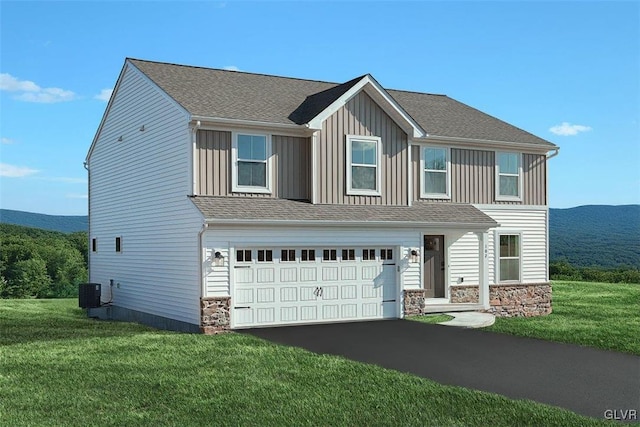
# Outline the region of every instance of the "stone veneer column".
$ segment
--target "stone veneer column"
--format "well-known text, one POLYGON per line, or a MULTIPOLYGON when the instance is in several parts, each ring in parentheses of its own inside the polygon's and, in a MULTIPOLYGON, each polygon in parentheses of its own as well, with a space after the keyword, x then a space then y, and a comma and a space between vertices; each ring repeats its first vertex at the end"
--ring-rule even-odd
POLYGON ((411 290, 404 290, 403 300, 404 310, 404 316, 417 315, 424 314, 425 302, 425 289, 413 289, 411 290))
POLYGON ((206 334, 216 334, 229 331, 230 325, 230 297, 209 297, 205 298, 201 298, 201 331, 206 334))

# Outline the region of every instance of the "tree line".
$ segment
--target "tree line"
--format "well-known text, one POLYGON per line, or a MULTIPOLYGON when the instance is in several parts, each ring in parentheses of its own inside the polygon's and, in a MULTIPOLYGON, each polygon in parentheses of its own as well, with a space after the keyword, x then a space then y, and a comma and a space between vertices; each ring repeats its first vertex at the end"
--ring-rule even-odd
POLYGON ((0 224, 0 298, 64 298, 77 297, 78 291, 78 284, 87 281, 88 247, 88 237, 86 232, 76 232, 68 234, 7 224, 0 224))
MULTIPOLYGON (((76 298, 78 294, 78 284, 88 281, 88 236, 86 232, 65 233, 7 224, 0 224, 0 298, 76 298)), ((550 261, 549 270, 551 280, 564 280, 615 283, 640 283, 640 269, 634 266, 611 268, 577 266, 564 259, 550 261)))

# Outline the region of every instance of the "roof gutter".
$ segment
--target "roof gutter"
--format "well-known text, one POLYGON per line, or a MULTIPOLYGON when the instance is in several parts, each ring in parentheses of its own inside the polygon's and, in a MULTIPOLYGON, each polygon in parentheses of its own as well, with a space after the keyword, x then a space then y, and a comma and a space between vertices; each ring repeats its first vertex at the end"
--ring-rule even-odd
POLYGON ((303 226, 307 227, 316 226, 327 226, 340 228, 347 227, 365 228, 383 226, 391 228, 437 228, 462 229, 472 231, 483 231, 499 225, 497 222, 487 223, 462 223, 440 222, 427 222, 373 221, 346 221, 324 220, 273 220, 251 219, 232 219, 206 218, 206 223, 211 226, 222 225, 263 226, 281 226, 285 227, 298 226, 303 226))
POLYGON ((548 160, 558 155, 559 153, 559 147, 557 147, 552 151, 555 151, 551 154, 547 154, 547 160, 548 160))
POLYGON ((194 122, 200 121, 204 127, 206 124, 223 125, 238 127, 261 128, 274 128, 279 129, 294 130, 309 133, 310 131, 308 125, 303 125, 280 123, 267 122, 228 118, 200 116, 198 115, 192 115, 190 119, 194 122))
POLYGON ((516 142, 491 140, 471 138, 453 137, 434 135, 431 134, 426 137, 413 139, 416 142, 433 142, 433 140, 441 140, 447 142, 458 142, 462 144, 475 144, 484 148, 488 148, 492 145, 498 147, 513 147, 544 150, 546 152, 552 149, 558 149, 560 148, 549 142, 549 146, 539 146, 535 144, 529 143, 516 142))

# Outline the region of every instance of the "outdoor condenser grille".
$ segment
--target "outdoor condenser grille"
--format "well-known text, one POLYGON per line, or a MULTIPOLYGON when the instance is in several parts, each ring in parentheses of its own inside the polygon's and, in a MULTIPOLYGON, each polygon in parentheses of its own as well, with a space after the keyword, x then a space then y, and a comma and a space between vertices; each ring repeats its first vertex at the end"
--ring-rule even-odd
POLYGON ((79 285, 79 308, 93 308, 100 307, 101 287, 101 283, 84 283, 79 285))

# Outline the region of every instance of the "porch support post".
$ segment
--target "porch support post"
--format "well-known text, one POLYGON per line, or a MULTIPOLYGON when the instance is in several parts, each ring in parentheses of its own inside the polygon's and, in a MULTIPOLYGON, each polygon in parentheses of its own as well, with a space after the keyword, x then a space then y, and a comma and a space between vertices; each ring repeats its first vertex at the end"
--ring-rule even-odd
POLYGON ((479 272, 479 302, 486 311, 490 308, 489 299, 490 295, 489 294, 488 263, 488 232, 477 232, 478 240, 479 272))

